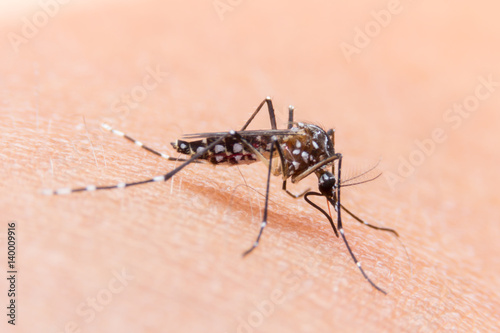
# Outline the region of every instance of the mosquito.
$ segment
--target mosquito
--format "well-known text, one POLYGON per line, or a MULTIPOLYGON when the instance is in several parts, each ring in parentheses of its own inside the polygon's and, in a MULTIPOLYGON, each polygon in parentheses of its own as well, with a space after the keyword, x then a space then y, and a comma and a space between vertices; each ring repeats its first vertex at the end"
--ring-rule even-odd
POLYGON ((340 235, 351 257, 365 279, 377 290, 384 294, 388 294, 369 278, 351 249, 344 232, 341 213, 345 212, 357 221, 371 228, 392 233, 399 238, 396 230, 371 225, 355 215, 341 203, 341 188, 370 181, 380 176, 380 174, 368 180, 352 183, 353 179, 359 178, 373 169, 367 171, 346 181, 341 182, 342 154, 335 151, 335 131, 331 129, 327 131, 316 125, 302 122, 294 122, 294 107, 289 105, 288 125, 286 129, 277 129, 274 107, 271 98, 267 97, 259 105, 239 131, 217 132, 190 134, 182 138, 186 140, 177 140, 171 144, 178 153, 189 156, 185 159, 172 157, 153 149, 124 133, 106 124, 102 124, 103 128, 162 158, 172 161, 184 162, 168 173, 144 180, 105 186, 88 185, 80 188, 62 188, 55 190, 43 190, 46 195, 60 195, 78 192, 123 188, 147 183, 167 181, 191 163, 210 163, 216 165, 232 165, 249 164, 260 161, 268 167, 263 217, 258 235, 251 247, 242 254, 246 256, 257 248, 264 230, 267 224, 271 174, 282 177, 282 190, 295 199, 303 197, 306 202, 324 215, 329 222, 336 236, 340 235), (318 179, 318 192, 308 189, 297 195, 287 190, 287 181, 297 183, 314 173, 318 179), (271 129, 263 130, 246 130, 249 125, 265 104, 267 105, 271 125, 271 129), (329 213, 312 201, 310 197, 324 197, 336 212, 336 225, 329 213))

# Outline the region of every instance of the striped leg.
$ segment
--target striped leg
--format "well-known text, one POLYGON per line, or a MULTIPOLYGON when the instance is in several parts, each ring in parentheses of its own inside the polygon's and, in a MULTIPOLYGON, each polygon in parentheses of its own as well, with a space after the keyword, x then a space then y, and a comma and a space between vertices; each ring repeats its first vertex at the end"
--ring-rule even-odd
POLYGON ((390 232, 394 234, 395 236, 399 237, 399 234, 395 230, 390 228, 380 227, 370 224, 360 218, 347 209, 344 205, 340 204, 341 208, 353 218, 357 221, 371 228, 378 230, 390 232))
MULTIPOLYGON (((342 225, 341 212, 340 192, 341 186, 336 185, 336 197, 327 197, 327 199, 332 205, 335 209, 337 213, 337 227, 347 248, 350 255, 364 277, 375 289, 383 293, 384 294, 388 293, 382 289, 375 284, 367 275, 363 269, 360 261, 358 261, 350 247, 346 238, 344 230, 342 225)), ((337 180, 341 179, 342 155, 340 154, 336 154, 338 157, 338 163, 337 180)))
MULTIPOLYGON (((261 109, 265 102, 267 105, 272 129, 277 129, 276 119, 274 109, 272 102, 271 97, 268 96, 262 101, 254 112, 241 129, 240 131, 244 131, 255 117, 261 109)), ((294 108, 291 104, 289 107, 289 117, 288 121, 287 128, 290 129, 293 127, 294 112, 294 108)))
POLYGON ((255 117, 261 109, 263 107, 264 103, 266 103, 268 108, 270 118, 271 126, 272 129, 277 129, 276 120, 276 119, 272 102, 271 97, 268 96, 263 100, 241 129, 240 131, 244 131, 255 117))
POLYGON ((164 153, 159 152, 145 145, 140 141, 136 140, 128 135, 118 130, 114 129, 109 125, 103 123, 101 126, 106 130, 110 131, 111 132, 116 135, 124 138, 147 151, 170 161, 188 161, 185 159, 172 157, 164 153))
POLYGON ((103 190, 128 187, 147 183, 156 182, 167 181, 184 168, 188 165, 194 162, 201 156, 213 148, 228 137, 241 138, 241 137, 236 131, 230 131, 218 139, 213 142, 204 149, 195 154, 179 166, 171 171, 163 175, 158 176, 148 179, 140 181, 128 183, 123 182, 113 185, 107 186, 103 186, 89 185, 84 187, 78 188, 62 188, 55 190, 42 190, 42 194, 49 195, 59 195, 68 194, 76 192, 103 190))
POLYGON ((270 187, 270 182, 272 166, 272 162, 274 146, 276 144, 276 139, 274 136, 273 139, 271 143, 270 152, 269 165, 268 170, 266 190, 265 203, 263 214, 263 221, 262 221, 258 236, 252 247, 243 253, 243 257, 247 255, 255 249, 258 245, 264 229, 267 226, 268 207, 270 187))
POLYGON ((289 107, 289 118, 287 128, 290 129, 293 127, 294 119, 294 108, 291 104, 289 107))

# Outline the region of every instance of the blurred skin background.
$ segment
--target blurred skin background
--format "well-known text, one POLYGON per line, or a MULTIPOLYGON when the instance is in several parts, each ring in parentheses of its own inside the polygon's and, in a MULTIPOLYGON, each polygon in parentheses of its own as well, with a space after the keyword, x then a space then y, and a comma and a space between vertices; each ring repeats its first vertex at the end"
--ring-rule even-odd
MULTIPOLYGON (((16 221, 18 236, 18 314, 16 327, 2 320, 2 331, 83 332, 133 331, 230 332, 493 331, 499 319, 499 249, 498 140, 500 93, 498 5, 484 0, 473 4, 423 1, 369 1, 355 4, 318 1, 304 3, 215 0, 179 2, 145 1, 5 1, 1 1, 0 90, 0 156, 3 167, 1 192, 0 248, 6 249, 8 222, 16 221), (347 238, 369 276, 390 294, 382 296, 363 279, 340 239, 336 239, 325 218, 301 200, 293 200, 281 191, 281 179, 272 179, 269 224, 255 253, 243 260, 240 254, 254 242, 260 223, 267 170, 261 165, 230 168, 193 165, 170 182, 109 192, 85 193, 62 197, 41 197, 40 189, 141 180, 170 171, 174 166, 99 128, 103 121, 162 151, 172 153, 170 143, 183 134, 240 128, 264 97, 272 96, 280 128, 285 128, 289 103, 295 106, 295 119, 336 129, 336 150, 343 153, 346 178, 375 166, 384 174, 376 181, 342 191, 345 205, 370 223, 397 229, 411 259, 392 236, 369 229, 344 216, 347 238)), ((313 177, 289 189, 297 193, 309 186, 315 190, 318 182, 313 177)), ((251 128, 269 128, 267 110, 257 117, 251 128)), ((7 279, 0 283, 2 304, 9 303, 7 279)))

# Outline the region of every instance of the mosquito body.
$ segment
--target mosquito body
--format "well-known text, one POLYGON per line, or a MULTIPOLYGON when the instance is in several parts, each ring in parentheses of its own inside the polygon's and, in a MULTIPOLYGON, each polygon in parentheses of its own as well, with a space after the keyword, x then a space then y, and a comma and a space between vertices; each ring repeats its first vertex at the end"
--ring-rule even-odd
POLYGON ((188 138, 203 138, 202 140, 190 141, 178 140, 171 145, 180 153, 191 156, 198 152, 204 152, 198 159, 217 165, 222 164, 234 165, 243 164, 249 164, 260 161, 267 163, 270 158, 271 145, 274 137, 275 143, 273 159, 279 158, 277 166, 273 166, 273 174, 277 176, 282 175, 284 180, 292 177, 292 183, 296 182, 297 177, 312 168, 316 169, 318 162, 327 160, 335 156, 333 144, 326 132, 318 126, 310 124, 297 123, 295 127, 285 130, 275 130, 247 131, 240 132, 240 138, 227 137, 210 149, 206 149, 211 143, 224 136, 225 133, 204 133, 188 135, 188 138), (248 144, 243 145, 241 140, 248 144))
MULTIPOLYGON (((271 174, 282 177, 284 191, 294 198, 304 197, 305 201, 323 214, 329 221, 336 236, 339 237, 339 232, 353 260, 366 280, 376 289, 385 294, 384 290, 379 287, 367 276, 350 247, 345 236, 341 215, 342 210, 358 221, 372 228, 390 232, 398 236, 395 230, 371 225, 360 219, 341 204, 341 188, 355 184, 341 181, 342 154, 336 152, 334 146, 334 130, 327 131, 316 125, 304 123, 295 123, 293 119, 294 108, 289 106, 288 129, 277 129, 273 105, 271 100, 268 96, 258 107, 242 128, 238 131, 202 133, 188 135, 182 140, 177 140, 171 144, 177 152, 188 156, 188 159, 174 158, 150 148, 120 131, 113 129, 108 125, 103 124, 104 128, 163 158, 174 161, 184 161, 181 165, 166 174, 141 181, 104 186, 89 185, 81 188, 66 188, 44 191, 45 194, 68 194, 74 192, 91 191, 127 187, 152 182, 167 181, 189 164, 196 162, 203 162, 219 165, 236 165, 263 162, 268 168, 268 173, 263 218, 257 238, 252 247, 243 253, 244 257, 257 247, 267 222, 270 181, 271 174), (296 183, 314 173, 318 178, 318 192, 307 190, 299 194, 294 194, 286 189, 287 180, 296 183), (262 108, 267 103, 271 125, 271 130, 247 130, 248 125, 262 108), (312 196, 324 197, 336 210, 336 224, 326 211, 311 200, 312 196)), ((357 178, 362 175, 358 175, 350 180, 357 178)))

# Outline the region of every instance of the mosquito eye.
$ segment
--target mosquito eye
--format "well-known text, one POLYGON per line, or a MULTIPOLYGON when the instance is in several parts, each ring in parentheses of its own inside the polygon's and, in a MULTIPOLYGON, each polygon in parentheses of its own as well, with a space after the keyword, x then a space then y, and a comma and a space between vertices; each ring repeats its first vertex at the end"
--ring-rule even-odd
POLYGON ((330 173, 329 172, 325 172, 319 177, 318 184, 320 192, 324 195, 331 195, 333 190, 334 189, 336 184, 336 180, 334 176, 330 173))

